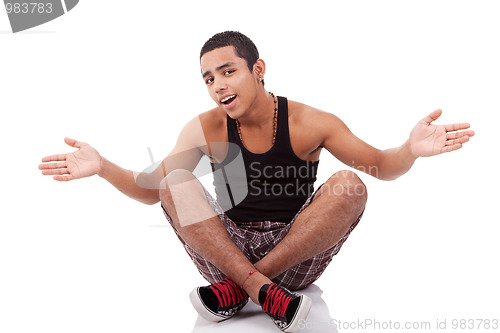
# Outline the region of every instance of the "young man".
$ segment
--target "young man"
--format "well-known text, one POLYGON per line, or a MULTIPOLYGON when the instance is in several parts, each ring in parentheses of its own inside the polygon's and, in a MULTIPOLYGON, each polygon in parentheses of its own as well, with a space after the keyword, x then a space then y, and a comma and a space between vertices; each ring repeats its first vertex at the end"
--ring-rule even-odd
POLYGON ((430 156, 459 149, 474 133, 467 124, 436 125, 430 124, 441 115, 441 110, 434 111, 415 126, 406 142, 399 147, 382 151, 372 147, 353 135, 342 121, 336 116, 267 92, 264 87, 265 64, 252 41, 240 33, 229 31, 215 35, 205 43, 200 54, 201 72, 209 93, 218 106, 198 116, 184 127, 173 150, 152 173, 137 173, 123 169, 104 158, 88 144, 65 138, 66 144, 79 149, 72 153, 44 157, 39 167, 45 175, 54 175, 55 180, 66 181, 98 174, 128 196, 147 204, 154 204, 160 201, 166 217, 202 275, 210 282, 211 286, 195 288, 190 295, 192 303, 201 316, 209 320, 218 321, 230 318, 244 306, 250 298, 272 317, 279 328, 286 332, 297 331, 300 320, 306 318, 312 302, 306 296, 288 291, 305 288, 320 276, 361 218, 367 198, 366 188, 357 175, 350 171, 338 171, 312 194, 320 153, 324 148, 344 163, 384 180, 392 180, 406 173, 419 156, 430 156), (204 154, 210 158, 218 200, 213 199, 192 173, 204 154))

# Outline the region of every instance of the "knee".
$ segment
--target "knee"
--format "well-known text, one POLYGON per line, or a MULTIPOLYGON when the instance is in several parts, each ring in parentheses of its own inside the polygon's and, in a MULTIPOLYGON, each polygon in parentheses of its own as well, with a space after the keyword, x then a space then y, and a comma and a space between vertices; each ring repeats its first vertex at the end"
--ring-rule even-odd
POLYGON ((175 185, 186 184, 191 181, 197 179, 190 171, 183 169, 176 169, 168 173, 166 177, 160 182, 159 191, 160 200, 164 201, 168 201, 171 197, 171 191, 172 187, 176 186, 176 189, 180 187, 175 185))
POLYGON ((163 179, 171 186, 179 184, 188 182, 197 178, 193 175, 193 173, 185 169, 175 169, 167 174, 167 176, 163 179))
POLYGON ((367 200, 367 188, 366 186, 356 173, 348 170, 343 170, 332 175, 324 185, 329 194, 355 205, 363 208, 366 204, 367 200))

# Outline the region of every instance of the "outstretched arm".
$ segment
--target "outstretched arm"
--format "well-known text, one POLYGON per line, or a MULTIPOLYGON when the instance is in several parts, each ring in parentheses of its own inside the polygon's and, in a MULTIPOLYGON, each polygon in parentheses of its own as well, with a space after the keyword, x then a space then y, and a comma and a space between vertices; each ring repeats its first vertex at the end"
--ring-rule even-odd
POLYGON ((410 169, 417 158, 436 155, 457 150, 474 135, 474 131, 467 129, 471 126, 467 123, 460 123, 444 125, 435 125, 431 123, 438 119, 443 112, 438 109, 418 122, 411 132, 409 139, 400 147, 384 150, 374 148, 355 136, 339 118, 331 116, 329 122, 325 122, 329 127, 329 133, 323 145, 335 156, 341 161, 350 166, 356 168, 382 180, 393 180, 404 174, 410 169))
POLYGON ((81 142, 70 138, 63 139, 67 145, 78 149, 70 153, 52 155, 43 158, 39 167, 43 175, 53 175, 53 180, 65 182, 92 176, 97 174, 108 181, 119 190, 130 197, 144 203, 149 204, 156 203, 155 198, 158 196, 157 191, 143 188, 136 184, 133 171, 124 169, 102 157, 97 150, 85 142, 81 142))
POLYGON ((471 126, 467 123, 458 123, 443 125, 437 125, 431 124, 441 116, 442 112, 439 108, 418 122, 411 132, 408 140, 401 147, 381 151, 378 155, 378 161, 377 165, 380 179, 387 180, 394 180, 408 171, 418 157, 428 157, 454 151, 460 149, 475 133, 471 130, 467 130, 471 126))
POLYGON ((61 181, 69 181, 92 176, 97 174, 105 179, 117 189, 129 197, 146 204, 153 204, 159 202, 159 185, 163 178, 171 171, 175 169, 186 169, 192 171, 200 160, 203 154, 202 150, 199 148, 201 144, 200 139, 204 140, 199 121, 196 117, 182 129, 176 145, 172 152, 151 172, 136 172, 122 168, 103 157, 89 144, 68 138, 64 139, 67 145, 78 149, 70 153, 52 155, 43 158, 39 168, 44 175, 53 175, 54 180, 61 181))

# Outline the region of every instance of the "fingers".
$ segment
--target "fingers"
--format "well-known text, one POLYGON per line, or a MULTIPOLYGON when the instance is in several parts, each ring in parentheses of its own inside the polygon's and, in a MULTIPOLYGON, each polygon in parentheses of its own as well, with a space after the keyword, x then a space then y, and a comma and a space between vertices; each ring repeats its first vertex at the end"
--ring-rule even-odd
POLYGON ((49 169, 66 168, 67 165, 66 162, 61 162, 59 163, 53 163, 41 164, 37 167, 41 170, 49 169))
MULTIPOLYGON (((70 181, 76 178, 68 171, 66 162, 67 154, 57 154, 48 156, 42 158, 42 162, 45 164, 40 164, 38 167, 42 172, 43 175, 54 175, 53 179, 57 181, 70 181), (46 162, 61 162, 59 163, 45 163, 46 162)), ((85 143, 76 140, 71 138, 66 137, 64 140, 69 146, 77 148, 81 148, 85 143)))
POLYGON ((67 163, 65 162, 61 162, 59 163, 55 163, 41 164, 37 167, 41 170, 43 175, 56 175, 53 177, 55 180, 62 181, 66 181, 71 180, 74 178, 69 172, 67 168, 67 163), (62 175, 70 175, 68 176, 60 176, 62 175))
MULTIPOLYGON (((446 140, 445 144, 441 150, 441 153, 449 152, 457 150, 461 148, 462 148, 463 144, 469 141, 471 137, 475 135, 474 131, 470 130, 468 131, 449 133, 447 133, 446 136, 447 142, 446 140)), ((461 124, 457 124, 455 125, 459 125, 461 124)), ((467 125, 469 124, 465 124, 463 125, 467 125)))
POLYGON ((66 154, 55 154, 57 155, 53 155, 47 156, 42 158, 42 162, 60 161, 65 161, 66 159, 66 154))
POLYGON ((69 181, 75 179, 73 175, 70 174, 67 168, 59 168, 57 169, 53 169, 43 170, 42 173, 44 175, 54 175, 53 179, 57 181, 69 181))
POLYGON ((43 175, 60 175, 69 174, 69 171, 68 171, 66 162, 59 162, 61 163, 56 163, 40 164, 38 167, 42 172, 43 175))
POLYGON ((426 117, 422 119, 422 122, 429 124, 436 120, 441 116, 442 112, 442 110, 441 109, 437 109, 431 113, 426 117))
POLYGON ((470 124, 468 123, 454 123, 456 124, 452 124, 444 125, 445 127, 446 132, 448 132, 462 130, 469 128, 470 128, 470 124))
POLYGON ((460 138, 464 136, 471 137, 475 135, 475 132, 471 130, 467 130, 469 131, 458 132, 448 133, 446 135, 446 139, 448 140, 452 139, 456 139, 460 138))
POLYGON ((43 170, 42 173, 44 175, 60 175, 69 174, 69 172, 67 168, 61 168, 57 169, 43 170))
POLYGON ((53 179, 57 181, 63 181, 63 182, 72 180, 75 178, 71 175, 66 175, 68 176, 54 176, 53 179))
POLYGON ((462 144, 458 143, 458 144, 449 145, 445 146, 441 149, 441 153, 444 153, 454 151, 459 149, 462 148, 462 144))
POLYGON ((462 144, 470 140, 468 136, 463 136, 457 139, 454 139, 448 140, 445 142, 445 146, 449 146, 458 144, 462 144))

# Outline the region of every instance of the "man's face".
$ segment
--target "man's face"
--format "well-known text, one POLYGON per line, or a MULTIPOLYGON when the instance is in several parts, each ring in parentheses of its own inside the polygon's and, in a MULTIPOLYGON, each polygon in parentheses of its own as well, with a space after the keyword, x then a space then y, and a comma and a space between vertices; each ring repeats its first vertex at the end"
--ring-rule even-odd
POLYGON ((204 54, 201 59, 201 72, 210 96, 231 118, 237 119, 247 111, 252 105, 257 95, 257 89, 259 85, 259 80, 256 73, 250 71, 245 59, 238 57, 233 46, 228 46, 213 50, 204 54))

